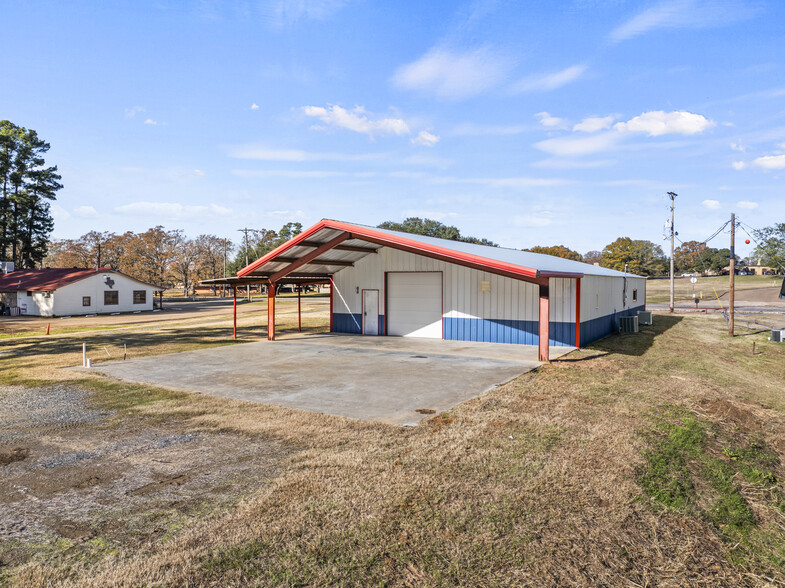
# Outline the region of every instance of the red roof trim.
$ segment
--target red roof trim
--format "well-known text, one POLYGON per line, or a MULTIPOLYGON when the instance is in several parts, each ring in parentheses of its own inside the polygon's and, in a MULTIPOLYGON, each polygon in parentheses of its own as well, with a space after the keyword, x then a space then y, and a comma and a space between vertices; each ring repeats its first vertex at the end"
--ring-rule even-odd
POLYGON ((66 286, 102 273, 120 274, 131 280, 144 285, 159 289, 156 285, 147 283, 112 269, 108 268, 45 268, 41 269, 19 269, 4 275, 0 275, 0 291, 6 292, 19 291, 53 291, 66 286))
POLYGON ((363 227, 342 222, 324 219, 315 225, 238 272, 238 278, 247 275, 290 248, 325 228, 349 232, 355 238, 367 237, 381 245, 387 245, 394 248, 401 247, 411 250, 416 250, 427 256, 429 253, 447 261, 453 260, 457 263, 469 263, 475 266, 487 267, 491 272, 496 271, 524 278, 571 277, 569 278, 582 277, 584 273, 555 272, 539 271, 535 269, 495 260, 416 240, 375 230, 368 227, 363 227))

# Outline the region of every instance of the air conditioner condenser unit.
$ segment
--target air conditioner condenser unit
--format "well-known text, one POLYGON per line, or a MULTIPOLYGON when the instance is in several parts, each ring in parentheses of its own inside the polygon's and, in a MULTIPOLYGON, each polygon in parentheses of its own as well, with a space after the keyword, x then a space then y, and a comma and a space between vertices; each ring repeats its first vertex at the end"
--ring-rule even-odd
POLYGON ((653 325, 653 317, 651 311, 638 311, 637 316, 639 325, 653 325))
POLYGON ((619 317, 619 333, 634 333, 638 332, 638 316, 629 316, 625 317, 619 317))

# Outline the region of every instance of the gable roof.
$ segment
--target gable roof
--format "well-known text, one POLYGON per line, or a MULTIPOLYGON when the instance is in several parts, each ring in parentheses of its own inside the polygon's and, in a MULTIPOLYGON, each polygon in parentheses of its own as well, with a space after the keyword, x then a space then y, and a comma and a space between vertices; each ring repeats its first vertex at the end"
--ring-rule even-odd
POLYGON ((575 278, 590 275, 613 277, 635 277, 634 275, 558 257, 512 249, 461 242, 377 228, 328 219, 324 219, 238 272, 238 277, 257 277, 275 280, 278 274, 294 264, 297 275, 306 276, 331 275, 345 267, 353 264, 383 246, 399 249, 449 262, 527 281, 543 282, 551 277, 575 278))
MULTIPOLYGON (((26 269, 16 270, 0 276, 0 291, 4 292, 23 291, 53 291, 67 285, 87 278, 100 273, 113 273, 125 275, 118 271, 107 268, 46 268, 44 269, 26 269)), ((136 279, 129 276, 125 276, 137 282, 157 288, 159 287, 136 279)))

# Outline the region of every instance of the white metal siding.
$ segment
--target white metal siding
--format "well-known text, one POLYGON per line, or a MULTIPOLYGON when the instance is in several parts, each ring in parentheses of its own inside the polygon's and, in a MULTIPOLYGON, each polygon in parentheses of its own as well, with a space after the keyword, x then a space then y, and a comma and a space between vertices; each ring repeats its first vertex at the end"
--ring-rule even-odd
POLYGON ((389 335, 434 338, 442 338, 442 272, 395 272, 387 275, 387 331, 389 335))

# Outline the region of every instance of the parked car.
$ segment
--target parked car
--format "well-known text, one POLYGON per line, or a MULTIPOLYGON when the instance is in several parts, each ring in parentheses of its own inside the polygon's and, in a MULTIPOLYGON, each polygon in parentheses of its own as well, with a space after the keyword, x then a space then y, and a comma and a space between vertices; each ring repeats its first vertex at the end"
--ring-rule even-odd
POLYGON ((693 273, 685 273, 681 274, 681 277, 693 277, 696 275, 693 273))

